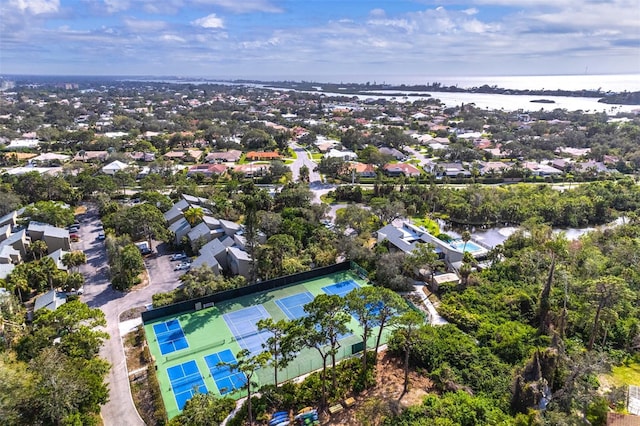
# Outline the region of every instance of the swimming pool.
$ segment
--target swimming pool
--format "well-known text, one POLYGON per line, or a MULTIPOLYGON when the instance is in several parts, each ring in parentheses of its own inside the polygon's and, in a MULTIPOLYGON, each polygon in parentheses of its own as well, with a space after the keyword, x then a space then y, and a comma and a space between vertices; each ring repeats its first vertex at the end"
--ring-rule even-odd
POLYGON ((462 240, 454 240, 450 242, 450 245, 454 248, 461 251, 464 249, 464 251, 469 251, 467 252, 474 253, 484 251, 485 249, 472 241, 468 241, 465 248, 465 242, 462 240))

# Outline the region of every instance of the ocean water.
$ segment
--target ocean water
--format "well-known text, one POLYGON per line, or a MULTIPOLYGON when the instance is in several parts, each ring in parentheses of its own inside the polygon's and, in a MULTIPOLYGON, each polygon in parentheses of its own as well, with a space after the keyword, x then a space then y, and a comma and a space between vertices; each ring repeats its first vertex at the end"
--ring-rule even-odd
MULTIPOLYGON (((584 74, 582 75, 541 75, 519 76, 478 76, 424 75, 399 75, 387 76, 377 75, 365 76, 361 75, 341 76, 318 76, 314 78, 307 76, 274 76, 252 77, 252 80, 268 82, 273 81, 313 81, 321 83, 361 83, 372 82, 398 85, 403 84, 412 85, 433 83, 437 82, 447 86, 455 86, 466 89, 486 85, 509 89, 528 90, 554 90, 558 89, 569 90, 597 90, 618 92, 627 91, 640 91, 640 74, 618 74, 596 75, 584 74)), ((209 82, 224 81, 228 82, 245 78, 241 76, 233 77, 215 77, 199 79, 146 79, 142 81, 150 81, 174 83, 203 84, 209 82)))
POLYGON ((541 75, 519 76, 421 76, 413 75, 389 77, 375 80, 379 83, 383 81, 390 84, 424 84, 438 82, 448 86, 456 86, 462 88, 471 88, 486 85, 509 89, 530 90, 554 90, 558 89, 567 90, 597 90, 618 92, 625 91, 640 91, 640 74, 620 74, 598 75, 582 74, 584 75, 541 75))

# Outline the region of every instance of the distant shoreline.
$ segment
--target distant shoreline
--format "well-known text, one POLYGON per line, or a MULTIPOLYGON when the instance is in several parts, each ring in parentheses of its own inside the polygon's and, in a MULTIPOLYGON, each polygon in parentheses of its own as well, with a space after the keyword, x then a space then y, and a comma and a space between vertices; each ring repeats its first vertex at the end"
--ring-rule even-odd
MULTIPOLYGON (((556 96, 598 99, 601 104, 640 105, 640 88, 636 91, 631 90, 617 91, 597 89, 581 89, 577 90, 557 89, 553 90, 543 89, 515 89, 486 84, 464 88, 457 85, 449 85, 439 82, 410 85, 406 84, 350 83, 322 83, 314 81, 293 81, 289 80, 273 81, 246 79, 225 80, 221 79, 202 79, 171 77, 124 76, 30 76, 9 75, 0 77, 0 79, 13 80, 20 84, 42 84, 71 83, 88 84, 113 81, 126 82, 143 82, 165 84, 225 84, 254 85, 272 89, 281 89, 325 93, 339 93, 347 96, 351 95, 380 96, 411 96, 419 93, 422 97, 430 97, 430 92, 459 93, 470 93, 500 95, 523 95, 547 97, 556 96)), ((611 78, 640 79, 640 75, 626 74, 625 75, 593 76, 603 78, 611 78)), ((494 77, 497 80, 528 78, 525 76, 514 76, 510 77, 494 77)), ((531 78, 566 78, 572 76, 531 76, 531 78)), ((476 77, 457 78, 466 79, 470 82, 476 77)), ((535 100, 540 103, 552 103, 547 101, 535 100)), ((492 77, 477 77, 477 79, 489 79, 492 77)), ((589 76, 575 76, 584 78, 589 76)))

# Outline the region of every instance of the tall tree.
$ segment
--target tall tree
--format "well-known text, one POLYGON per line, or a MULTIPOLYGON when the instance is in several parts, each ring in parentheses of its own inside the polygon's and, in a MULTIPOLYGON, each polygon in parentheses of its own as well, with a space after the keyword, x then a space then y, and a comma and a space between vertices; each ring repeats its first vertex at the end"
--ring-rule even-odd
POLYGON ((141 203, 120 212, 115 219, 115 224, 116 230, 120 233, 126 233, 135 241, 143 239, 147 241, 152 250, 152 239, 161 240, 167 240, 168 236, 168 231, 166 225, 166 221, 161 211, 155 206, 148 203, 141 203))
POLYGON ((373 329, 377 323, 375 308, 378 302, 377 293, 375 287, 362 287, 353 290, 346 295, 346 304, 347 308, 357 319, 362 330, 361 335, 363 347, 363 360, 362 375, 366 374, 367 370, 367 341, 371 335, 373 329))
POLYGON ((407 261, 410 267, 417 269, 418 275, 419 275, 421 269, 425 267, 428 268, 430 275, 430 283, 433 284, 435 273, 438 269, 444 266, 444 262, 440 259, 438 254, 435 250, 435 245, 431 243, 425 243, 423 244, 418 244, 407 258, 407 261))
POLYGON ((298 349, 298 339, 300 332, 299 323, 283 319, 275 322, 272 318, 260 319, 256 324, 258 330, 264 330, 269 331, 271 335, 262 346, 269 353, 271 357, 270 363, 274 370, 274 384, 278 387, 278 370, 286 367, 293 360, 298 349))
POLYGON ((253 382, 252 380, 257 370, 267 365, 272 355, 268 352, 262 352, 252 357, 250 352, 246 349, 245 349, 236 354, 237 363, 228 366, 236 369, 241 372, 244 373, 247 379, 246 385, 247 393, 247 400, 246 400, 249 425, 253 426, 252 400, 251 399, 253 386, 257 386, 257 383, 253 382))
POLYGON ((29 250, 33 259, 36 260, 41 260, 48 252, 48 246, 44 240, 37 240, 30 243, 29 250))
POLYGON ((595 342, 596 337, 599 333, 600 325, 603 314, 610 310, 620 303, 630 300, 631 295, 626 282, 621 278, 613 276, 606 276, 593 280, 588 284, 592 299, 596 304, 596 310, 587 347, 588 350, 592 350, 595 342))
POLYGON ((403 299, 396 293, 388 288, 376 286, 372 288, 375 290, 373 298, 377 300, 375 307, 373 311, 376 325, 379 327, 374 350, 376 355, 379 347, 384 329, 394 317, 402 313, 407 307, 407 306, 403 299))
POLYGON ((467 230, 466 230, 462 232, 461 237, 464 243, 463 248, 463 252, 467 251, 466 250, 467 243, 471 240, 471 233, 467 230))
POLYGON ((77 250, 65 254, 61 259, 64 266, 68 267, 72 271, 76 271, 79 266, 83 264, 86 264, 87 260, 86 254, 82 250, 77 250))
POLYGON ((394 333, 394 338, 398 340, 398 346, 404 351, 404 362, 403 366, 404 372, 403 395, 408 391, 409 381, 409 361, 411 353, 417 342, 417 334, 420 327, 424 324, 424 320, 418 312, 410 310, 399 316, 394 318, 392 322, 396 329, 394 333))
POLYGON ((352 317, 344 311, 345 305, 345 301, 342 297, 335 295, 320 294, 314 298, 314 300, 304 306, 304 310, 308 315, 304 320, 304 329, 312 334, 310 340, 314 343, 329 347, 328 355, 332 357, 332 384, 334 389, 337 389, 336 376, 336 358, 337 352, 340 347, 339 340, 341 337, 349 332, 348 324, 352 317))
POLYGON ((551 234, 550 228, 546 227, 542 231, 544 238, 542 246, 549 257, 550 261, 549 269, 547 275, 543 288, 540 294, 539 311, 538 317, 539 319, 539 330, 541 334, 546 334, 549 330, 549 325, 550 297, 555 275, 556 265, 558 259, 564 257, 567 252, 567 242, 564 232, 556 235, 551 234))

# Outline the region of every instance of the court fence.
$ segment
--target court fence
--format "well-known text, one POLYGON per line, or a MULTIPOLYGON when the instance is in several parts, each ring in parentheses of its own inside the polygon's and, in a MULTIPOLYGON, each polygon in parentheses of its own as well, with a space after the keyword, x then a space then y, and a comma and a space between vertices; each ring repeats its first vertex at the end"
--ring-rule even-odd
POLYGON ((359 275, 363 269, 355 263, 350 261, 346 261, 323 267, 299 273, 285 276, 248 285, 243 287, 223 291, 198 298, 188 300, 142 312, 142 319, 144 323, 157 319, 165 317, 194 311, 206 306, 232 299, 260 292, 267 291, 334 273, 352 270, 359 275))

